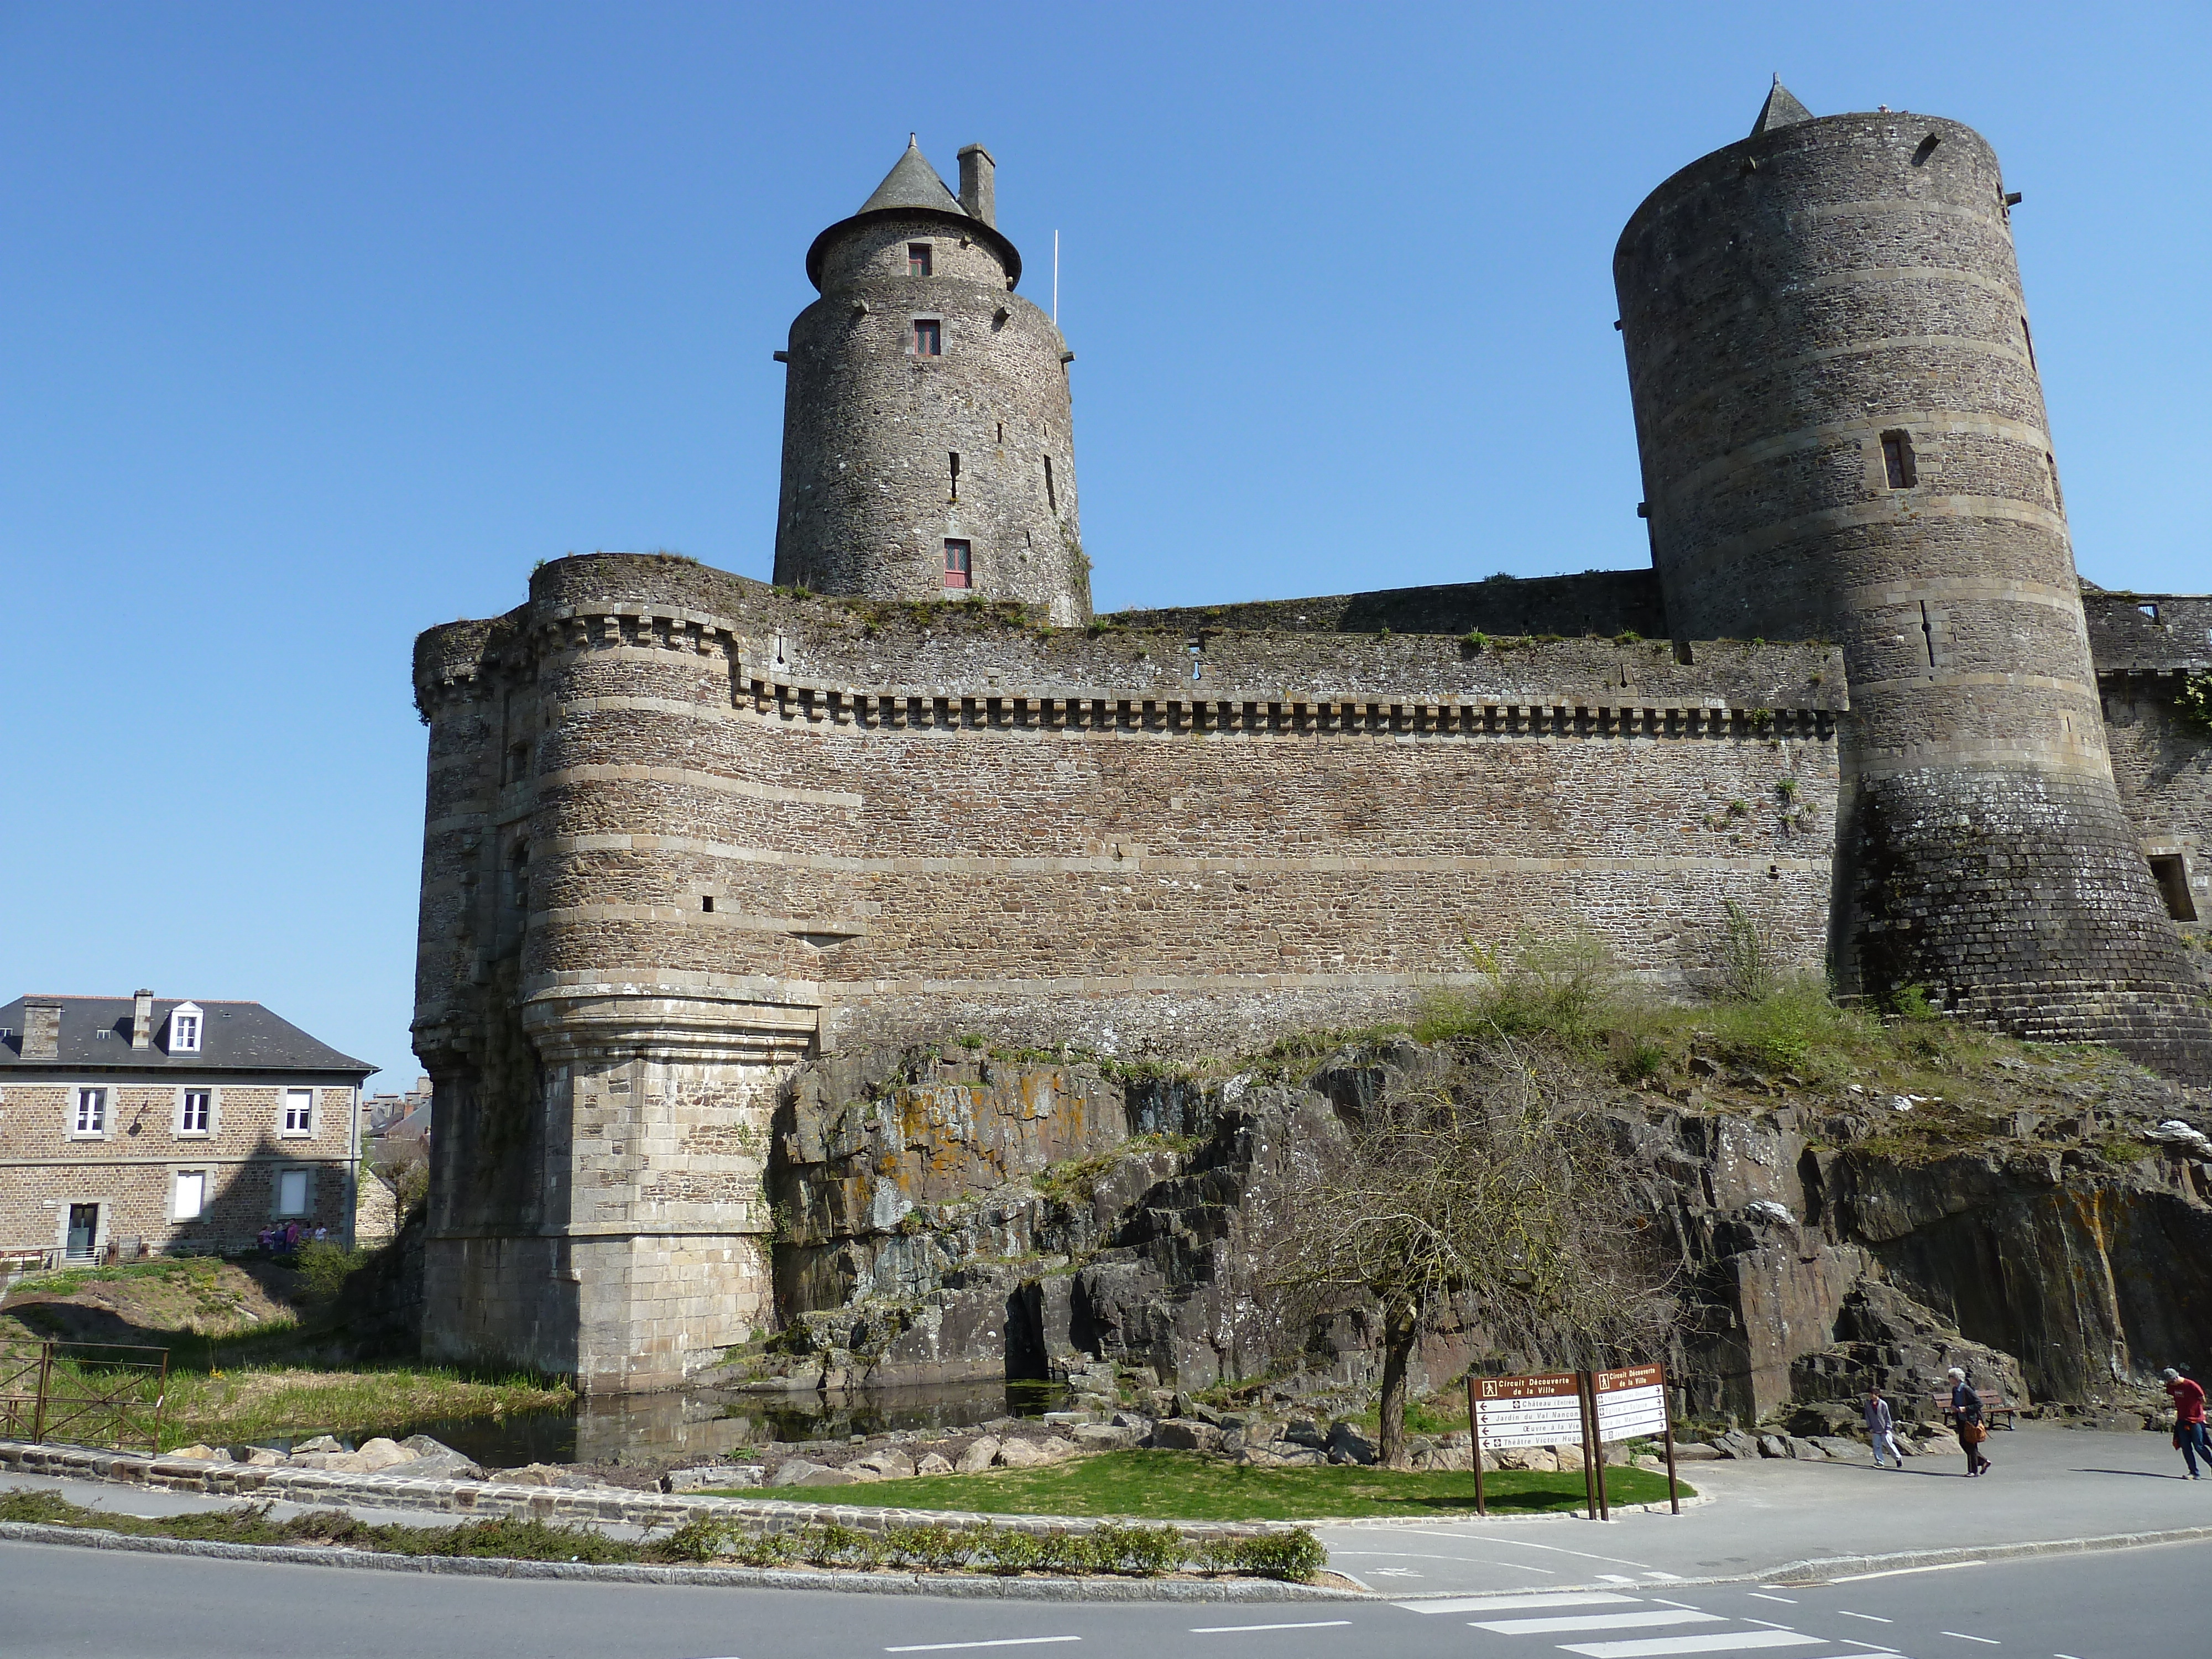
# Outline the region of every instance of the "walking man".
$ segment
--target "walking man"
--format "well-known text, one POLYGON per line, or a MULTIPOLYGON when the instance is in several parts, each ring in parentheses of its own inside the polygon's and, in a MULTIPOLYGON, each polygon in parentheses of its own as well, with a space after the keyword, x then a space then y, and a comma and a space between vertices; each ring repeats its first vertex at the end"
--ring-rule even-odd
POLYGON ((1971 1479, 1994 1466, 1980 1451, 1988 1434, 1979 1395, 1969 1384, 1963 1369, 1953 1367, 1947 1372, 1953 1383, 1949 1410, 1966 1462, 1966 1474, 1971 1479))
POLYGON ((2170 1368, 2161 1373, 2166 1390, 2175 1406, 2176 1416, 2173 1445, 2183 1452, 2190 1480, 2201 1480, 2197 1462, 2203 1457, 2209 1469, 2212 1469, 2212 1442, 2208 1442, 2205 1392, 2198 1383, 2170 1368))
POLYGON ((1895 1468, 1901 1471, 1903 1458, 1893 1435, 1894 1421, 1892 1409, 1876 1385, 1869 1388, 1863 1407, 1864 1419, 1873 1449, 1874 1462, 1878 1468, 1883 1467, 1883 1454, 1887 1449, 1895 1468))

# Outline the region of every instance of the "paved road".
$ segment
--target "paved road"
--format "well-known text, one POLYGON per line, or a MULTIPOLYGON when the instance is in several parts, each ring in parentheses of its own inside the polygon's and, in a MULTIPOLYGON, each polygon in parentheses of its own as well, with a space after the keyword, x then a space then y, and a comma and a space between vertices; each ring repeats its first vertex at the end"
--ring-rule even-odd
MULTIPOLYGON (((1720 1500, 1680 1516, 1621 1515, 1608 1527, 1572 1516, 1497 1522, 1442 1521, 1411 1528, 1396 1523, 1317 1528, 1334 1567, 1381 1593, 1469 1593, 1770 1574, 1791 1561, 2212 1527, 2212 1480, 2187 1482, 2180 1460, 2163 1435, 2076 1431, 2033 1424, 1990 1437, 1994 1472, 1970 1482, 1960 1457, 1911 1459, 1903 1473, 1863 1465, 1773 1461, 1686 1464, 1687 1478, 1720 1500)), ((2212 1654, 2212 1634, 2192 1650, 2212 1654)))
POLYGON ((1068 1659, 2121 1659, 2203 1654, 2212 1644, 2199 1586, 2212 1566, 2212 1546, 2195 1544, 1951 1568, 1807 1587, 1644 1585, 1532 1596, 1370 1604, 1131 1605, 967 1601, 906 1596, 459 1579, 0 1543, 0 1656, 7 1659, 388 1659, 392 1656, 466 1656, 466 1659, 1015 1659, 1065 1650, 1068 1659))

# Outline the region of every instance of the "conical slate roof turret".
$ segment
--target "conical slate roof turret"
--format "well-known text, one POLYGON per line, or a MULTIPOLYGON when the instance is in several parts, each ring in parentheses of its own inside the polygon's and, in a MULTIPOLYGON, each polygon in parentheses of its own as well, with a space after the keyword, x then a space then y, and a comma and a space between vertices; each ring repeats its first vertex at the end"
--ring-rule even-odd
POLYGON ((910 134, 908 147, 856 213, 823 230, 816 239, 806 256, 806 274, 818 289, 822 284, 822 270, 829 244, 852 227, 877 216, 940 215, 955 222, 960 234, 988 242, 996 249, 1005 264, 1010 289, 1017 285, 1023 268, 1019 253, 1010 241, 988 221, 970 216, 919 149, 916 136, 910 134))
POLYGON ((1777 73, 1769 94, 1762 106, 1749 136, 1755 137, 1770 131, 1815 118, 1806 106, 1782 84, 1777 73))
POLYGON ((927 209, 965 214, 955 195, 918 149, 917 135, 910 134, 908 148, 858 211, 863 214, 889 209, 927 209))

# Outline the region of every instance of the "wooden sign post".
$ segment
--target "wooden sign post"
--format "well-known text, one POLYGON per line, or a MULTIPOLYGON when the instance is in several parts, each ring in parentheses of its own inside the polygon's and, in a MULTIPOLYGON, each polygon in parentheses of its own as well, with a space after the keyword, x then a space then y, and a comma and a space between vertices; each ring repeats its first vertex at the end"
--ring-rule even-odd
MULTIPOLYGON (((1666 1452, 1671 1511, 1680 1514, 1670 1417, 1666 1395, 1663 1365, 1651 1364, 1589 1373, 1596 1453, 1601 1466, 1604 1443, 1656 1434, 1663 1437, 1666 1452)), ((1600 1480, 1601 1506, 1610 1513, 1603 1500, 1603 1478, 1601 1466, 1600 1480)))
MULTIPOLYGON (((1586 1473, 1590 1464, 1589 1417, 1583 1408, 1583 1379, 1578 1373, 1568 1372, 1502 1377, 1468 1377, 1468 1387, 1478 1514, 1487 1515, 1481 1467, 1484 1449, 1582 1443, 1586 1473)), ((1592 1498, 1592 1516, 1596 1515, 1596 1499, 1592 1498)))

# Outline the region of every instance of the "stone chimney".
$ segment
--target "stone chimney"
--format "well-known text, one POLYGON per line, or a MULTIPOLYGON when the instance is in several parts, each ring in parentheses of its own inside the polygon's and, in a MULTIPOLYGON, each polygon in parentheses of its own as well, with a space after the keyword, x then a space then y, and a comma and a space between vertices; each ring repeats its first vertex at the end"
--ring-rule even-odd
POLYGON ((135 993, 131 1044, 134 1050, 143 1049, 151 1045, 153 1033, 153 994, 150 990, 143 988, 135 993))
POLYGON ((980 144, 969 144, 957 151, 960 205, 969 216, 995 229, 995 161, 988 150, 980 144))
POLYGON ((39 1060, 53 1061, 58 1060, 58 1041, 63 1003, 58 999, 40 1000, 27 997, 24 1001, 24 1025, 20 1057, 24 1061, 39 1060))

